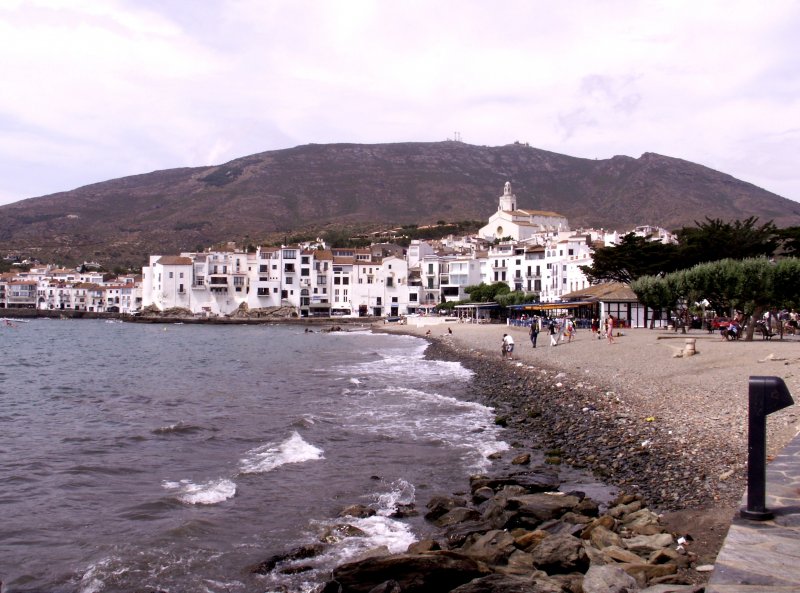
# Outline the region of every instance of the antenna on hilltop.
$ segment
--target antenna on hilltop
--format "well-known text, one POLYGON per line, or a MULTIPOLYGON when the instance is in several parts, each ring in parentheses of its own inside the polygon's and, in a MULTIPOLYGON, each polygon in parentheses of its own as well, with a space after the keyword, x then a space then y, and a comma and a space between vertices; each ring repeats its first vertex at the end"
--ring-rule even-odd
POLYGON ((455 133, 454 131, 454 141, 459 142, 461 142, 461 136, 460 132, 456 131, 455 133))

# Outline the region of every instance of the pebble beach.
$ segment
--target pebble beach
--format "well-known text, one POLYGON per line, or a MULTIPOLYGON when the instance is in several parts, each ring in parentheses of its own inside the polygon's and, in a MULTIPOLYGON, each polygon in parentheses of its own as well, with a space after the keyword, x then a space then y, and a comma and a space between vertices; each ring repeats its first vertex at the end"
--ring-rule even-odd
MULTIPOLYGON (((607 484, 641 496, 650 507, 663 511, 712 508, 736 509, 746 486, 748 389, 750 376, 776 376, 782 378, 796 399, 800 398, 800 336, 786 336, 782 339, 726 342, 719 335, 693 329, 685 334, 664 329, 627 329, 617 332, 614 344, 599 339, 589 330, 579 330, 573 340, 550 347, 547 332, 540 333, 536 349, 532 347, 526 328, 494 324, 416 324, 410 318, 407 325, 375 325, 373 330, 418 335, 431 341, 427 355, 461 362, 475 372, 472 397, 494 407, 497 421, 510 429, 517 446, 535 449, 545 463, 564 464, 591 472, 607 484), (502 358, 500 345, 505 332, 514 337, 515 347, 511 360, 502 358), (683 357, 687 337, 695 340, 696 355, 683 357)), ((788 443, 800 430, 800 414, 795 404, 768 417, 768 451, 771 456, 788 443)))

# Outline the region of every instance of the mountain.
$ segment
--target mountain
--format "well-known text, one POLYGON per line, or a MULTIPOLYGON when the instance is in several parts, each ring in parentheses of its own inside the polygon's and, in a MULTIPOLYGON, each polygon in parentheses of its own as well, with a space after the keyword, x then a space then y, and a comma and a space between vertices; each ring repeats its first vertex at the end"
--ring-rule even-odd
POLYGON ((603 160, 576 158, 517 144, 489 148, 450 141, 428 143, 309 145, 246 156, 218 166, 172 169, 116 179, 0 207, 0 252, 13 251, 66 263, 95 260, 105 264, 142 265, 149 253, 175 253, 229 240, 255 242, 278 239, 297 231, 346 230, 371 230, 391 225, 487 219, 495 211, 505 182, 510 180, 519 208, 553 211, 566 215, 573 228, 593 226, 623 230, 645 223, 675 229, 709 217, 727 220, 758 216, 763 223, 772 220, 779 226, 800 225, 800 205, 725 174, 687 161, 647 152, 637 159, 622 155, 603 160))

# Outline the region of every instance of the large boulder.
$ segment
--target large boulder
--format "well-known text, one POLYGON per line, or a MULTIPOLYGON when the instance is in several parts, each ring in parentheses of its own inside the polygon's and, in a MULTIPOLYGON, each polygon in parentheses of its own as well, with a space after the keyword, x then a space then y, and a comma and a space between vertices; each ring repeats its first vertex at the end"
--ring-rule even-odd
POLYGON ((588 567, 589 561, 581 539, 568 535, 558 534, 548 536, 530 551, 534 564, 549 574, 556 574, 577 571, 584 572, 588 567))
POLYGON ((506 508, 514 513, 514 517, 509 521, 510 525, 517 525, 529 527, 534 527, 545 521, 559 518, 579 504, 580 500, 574 496, 557 493, 536 493, 508 498, 506 508))
POLYGON ((341 593, 367 593, 388 581, 396 581, 403 593, 439 593, 450 590, 474 579, 489 574, 488 569, 477 561, 460 554, 445 551, 415 555, 403 554, 371 558, 342 565, 334 569, 332 576, 334 581, 341 587, 341 593))
POLYGON ((511 534, 506 531, 496 530, 492 530, 482 535, 469 545, 462 548, 461 552, 470 557, 490 565, 505 564, 512 553, 516 550, 515 541, 511 534))
POLYGON ((321 544, 311 544, 309 545, 303 545, 293 549, 285 553, 274 555, 252 568, 252 572, 258 574, 267 574, 273 570, 279 563, 299 560, 311 558, 316 556, 324 551, 324 546, 321 544))
POLYGON ((466 506, 466 500, 461 497, 457 497, 441 495, 434 495, 426 505, 429 511, 425 516, 425 519, 432 522, 441 517, 454 508, 466 506))
POLYGON ((610 565, 604 565, 600 566, 592 565, 587 572, 584 578, 582 586, 584 593, 635 593, 640 590, 635 579, 618 566, 610 565))
POLYGON ((473 476, 469 479, 472 491, 482 487, 489 487, 496 491, 505 486, 517 485, 522 487, 530 493, 552 491, 558 490, 560 482, 557 470, 547 467, 531 469, 523 472, 512 472, 504 475, 494 476, 473 476))

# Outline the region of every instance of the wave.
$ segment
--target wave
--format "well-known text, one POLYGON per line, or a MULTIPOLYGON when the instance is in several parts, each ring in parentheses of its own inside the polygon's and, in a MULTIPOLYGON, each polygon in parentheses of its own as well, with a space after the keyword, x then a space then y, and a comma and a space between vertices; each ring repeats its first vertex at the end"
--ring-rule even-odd
POLYGON ((508 444, 502 441, 502 428, 496 425, 492 409, 479 403, 460 400, 454 397, 414 388, 389 386, 380 390, 380 394, 351 392, 345 395, 351 398, 348 417, 343 422, 348 429, 383 437, 438 447, 454 448, 463 451, 463 460, 470 471, 482 470, 489 466, 488 454, 508 449, 508 444), (407 409, 416 409, 417 415, 408 415, 407 409), (380 400, 380 406, 365 399, 380 400), (363 399, 354 400, 355 396, 363 399))
POLYGON ((186 424, 179 422, 157 428, 152 431, 152 434, 160 435, 169 434, 193 434, 202 431, 202 427, 186 424))
POLYGON ((379 493, 375 495, 378 506, 377 514, 381 516, 389 516, 396 512, 399 506, 406 506, 411 505, 415 502, 416 488, 409 482, 403 479, 399 479, 389 484, 389 491, 384 493, 379 493))
POLYGON ((286 464, 297 463, 314 460, 323 459, 323 451, 303 440, 299 433, 294 432, 291 437, 279 444, 268 444, 248 451, 245 458, 240 461, 240 472, 244 474, 265 473, 286 464))
POLYGON ((210 505, 219 503, 231 498, 236 494, 236 485, 232 480, 221 478, 216 480, 212 480, 201 484, 196 484, 187 479, 182 480, 179 482, 165 481, 161 483, 165 489, 177 491, 176 496, 178 500, 186 504, 193 504, 210 505))

